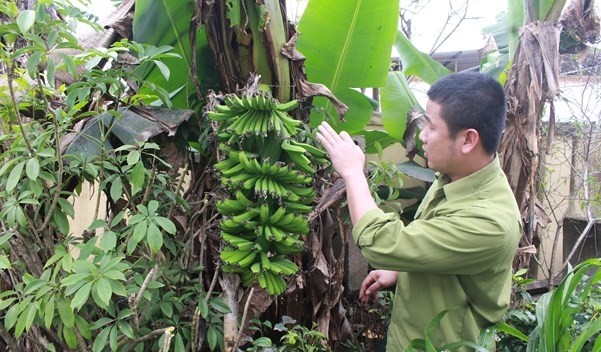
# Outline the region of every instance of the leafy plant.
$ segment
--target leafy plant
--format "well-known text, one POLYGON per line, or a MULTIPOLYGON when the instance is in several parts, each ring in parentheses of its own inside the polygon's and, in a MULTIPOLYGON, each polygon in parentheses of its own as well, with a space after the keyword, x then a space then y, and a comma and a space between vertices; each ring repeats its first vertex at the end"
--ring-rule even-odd
POLYGON ((136 65, 157 67, 165 77, 170 75, 160 60, 177 58, 168 47, 154 47, 128 41, 119 42, 113 48, 85 50, 78 45, 66 22, 52 19, 49 15, 57 11, 65 19, 85 19, 79 10, 60 3, 39 2, 35 10, 19 11, 14 1, 0 3, 1 14, 10 21, 1 24, 0 69, 9 80, 0 90, 1 157, 4 162, 0 169, 0 222, 3 233, 0 237, 0 311, 2 340, 10 350, 50 351, 79 350, 103 351, 123 349, 159 351, 173 345, 181 351, 193 340, 206 349, 217 350, 223 347, 223 316, 229 309, 215 291, 205 291, 198 264, 187 261, 194 249, 185 235, 188 229, 174 219, 176 214, 182 219, 191 208, 182 191, 183 174, 162 156, 166 146, 186 145, 179 135, 160 145, 137 137, 147 132, 122 124, 132 109, 143 115, 152 127, 165 126, 141 105, 156 100, 169 106, 169 94, 158 86, 142 80, 136 71, 125 67, 118 57, 124 53, 136 58, 136 65), (98 190, 89 209, 74 209, 73 201, 81 192, 85 180, 98 190), (69 220, 85 210, 94 218, 77 234, 69 220), (59 73, 78 82, 66 86, 54 77, 59 73), (131 94, 131 86, 146 87, 144 95, 131 94), (106 196, 106 209, 101 209, 101 194, 106 196))
POLYGON ((514 312, 507 316, 506 321, 516 321, 529 328, 527 336, 515 326, 502 322, 496 328, 507 336, 501 339, 499 347, 502 351, 597 351, 601 345, 600 330, 601 332, 601 319, 599 319, 599 303, 600 293, 599 288, 601 259, 588 259, 570 269, 559 285, 553 290, 542 295, 536 303, 534 314, 536 319, 532 319, 532 313, 518 314, 514 312), (513 341, 509 336, 515 337, 513 341))
POLYGON ((484 347, 488 342, 488 337, 493 329, 486 329, 482 332, 478 343, 463 340, 447 343, 442 346, 435 346, 430 337, 432 333, 438 326, 443 317, 449 312, 458 308, 451 308, 442 311, 435 315, 424 330, 424 338, 416 339, 412 340, 406 352, 422 351, 427 352, 433 352, 454 351, 462 347, 469 347, 479 352, 488 352, 488 349, 484 347))
POLYGON ((594 288, 601 279, 601 272, 599 268, 601 264, 601 259, 589 259, 577 265, 574 269, 570 270, 556 289, 541 296, 536 305, 537 326, 529 336, 528 345, 530 349, 543 352, 548 351, 580 351, 587 345, 594 350, 601 348, 601 339, 596 338, 601 328, 601 319, 597 319, 597 313, 587 322, 581 322, 580 315, 594 288))
POLYGON ((246 351, 274 351, 311 352, 322 351, 324 352, 331 351, 326 342, 326 336, 322 333, 316 330, 314 325, 311 329, 298 324, 295 320, 288 316, 283 316, 281 322, 277 323, 273 326, 271 322, 267 321, 252 320, 249 329, 261 335, 259 338, 255 339, 249 336, 246 340, 252 345, 244 350, 246 351), (278 343, 274 343, 270 337, 265 336, 273 333, 281 335, 278 343))

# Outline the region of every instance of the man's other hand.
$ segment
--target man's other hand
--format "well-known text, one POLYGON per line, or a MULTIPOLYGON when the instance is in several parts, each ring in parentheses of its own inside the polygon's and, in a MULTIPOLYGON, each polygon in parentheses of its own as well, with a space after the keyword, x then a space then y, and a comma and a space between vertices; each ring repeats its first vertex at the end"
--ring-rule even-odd
POLYGON ((385 289, 390 287, 396 284, 397 280, 397 271, 381 270, 373 270, 367 275, 362 284, 359 295, 359 300, 364 303, 368 303, 370 299, 377 299, 378 293, 381 289, 385 289))

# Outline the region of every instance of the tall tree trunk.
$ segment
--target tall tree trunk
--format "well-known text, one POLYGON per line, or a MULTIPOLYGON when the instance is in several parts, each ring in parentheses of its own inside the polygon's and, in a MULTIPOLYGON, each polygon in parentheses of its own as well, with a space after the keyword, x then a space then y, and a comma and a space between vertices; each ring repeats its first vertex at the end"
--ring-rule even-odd
MULTIPOLYGON (((538 232, 541 226, 546 226, 547 218, 536 196, 538 182, 540 130, 541 120, 545 102, 550 101, 559 93, 558 71, 559 73, 559 36, 562 28, 554 22, 533 21, 523 27, 513 65, 509 73, 505 88, 508 98, 508 111, 506 128, 499 151, 503 167, 515 196, 524 221, 524 232, 520 247, 539 244, 538 232)), ((518 267, 528 267, 530 258, 525 255, 516 257, 518 267)))

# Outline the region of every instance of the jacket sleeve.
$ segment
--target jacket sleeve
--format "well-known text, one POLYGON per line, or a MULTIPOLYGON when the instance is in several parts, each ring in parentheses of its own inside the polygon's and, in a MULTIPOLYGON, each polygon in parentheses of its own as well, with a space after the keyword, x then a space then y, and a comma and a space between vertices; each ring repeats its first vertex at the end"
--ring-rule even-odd
POLYGON ((468 208, 447 216, 442 216, 427 220, 418 219, 405 226, 395 213, 385 213, 378 208, 367 213, 358 221, 353 229, 353 238, 367 260, 373 267, 388 270, 461 275, 472 275, 488 270, 509 249, 507 231, 497 218, 480 208, 468 208))

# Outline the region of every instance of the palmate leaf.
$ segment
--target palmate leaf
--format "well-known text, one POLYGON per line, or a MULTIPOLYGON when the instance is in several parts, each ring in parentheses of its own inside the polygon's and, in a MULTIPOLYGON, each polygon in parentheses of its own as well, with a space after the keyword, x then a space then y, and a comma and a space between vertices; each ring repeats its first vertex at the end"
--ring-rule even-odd
POLYGON ((162 234, 160 230, 154 223, 150 223, 148 226, 147 238, 146 239, 148 245, 152 252, 155 253, 159 251, 163 244, 163 238, 162 234))
MULTIPOLYGON (((333 94, 343 101, 350 109, 346 117, 348 124, 343 127, 351 132, 362 130, 355 125, 366 124, 372 113, 364 108, 358 96, 347 93, 350 88, 360 88, 379 87, 384 85, 389 66, 392 43, 396 34, 398 21, 399 1, 333 0, 327 1, 310 1, 299 23, 299 36, 296 47, 307 59, 305 63, 307 76, 310 81, 323 84, 329 88, 333 94), (354 120, 362 120, 356 124, 354 120)), ((327 115, 336 116, 329 100, 319 99, 313 100, 319 111, 311 115, 311 124, 315 125, 324 120, 327 115)), ((335 128, 339 127, 336 118, 331 121, 335 128)))
MULTIPOLYGON (((150 44, 158 47, 167 45, 174 48, 172 52, 178 54, 182 58, 167 58, 162 60, 162 65, 150 64, 142 68, 141 77, 151 83, 157 84, 169 92, 180 91, 171 98, 174 107, 185 108, 189 106, 187 102, 189 96, 194 93, 194 86, 190 76, 191 68, 191 50, 189 32, 191 20, 194 10, 194 1, 190 0, 175 1, 159 0, 136 0, 133 30, 134 40, 141 43, 150 44)), ((197 33, 196 40, 196 52, 198 76, 202 86, 214 88, 217 81, 212 56, 209 51, 204 28, 197 33)))

